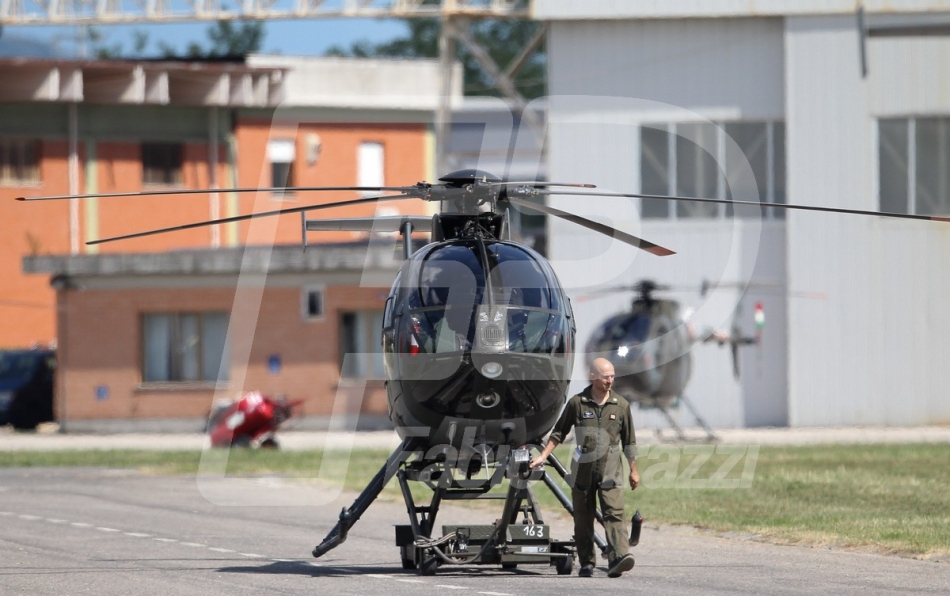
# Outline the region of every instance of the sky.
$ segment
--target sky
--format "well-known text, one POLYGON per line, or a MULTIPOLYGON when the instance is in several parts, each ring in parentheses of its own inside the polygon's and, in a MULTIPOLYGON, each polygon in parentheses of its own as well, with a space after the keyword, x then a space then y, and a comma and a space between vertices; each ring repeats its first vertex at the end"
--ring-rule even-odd
MULTIPOLYGON (((354 18, 324 19, 274 20, 265 22, 265 35, 262 53, 290 55, 321 55, 334 44, 348 47, 354 42, 362 40, 381 42, 404 36, 407 29, 403 21, 388 19, 360 19, 354 18)), ((120 44, 124 56, 134 52, 135 31, 149 34, 144 56, 156 56, 160 54, 158 44, 159 39, 183 54, 191 41, 206 47, 210 46, 206 32, 213 22, 193 23, 116 25, 95 27, 103 36, 102 45, 110 47, 120 44)), ((81 57, 80 28, 73 26, 5 26, 0 37, 0 55, 20 54, 54 56, 69 58, 81 57)), ((91 45, 86 45, 87 56, 92 56, 91 45)))

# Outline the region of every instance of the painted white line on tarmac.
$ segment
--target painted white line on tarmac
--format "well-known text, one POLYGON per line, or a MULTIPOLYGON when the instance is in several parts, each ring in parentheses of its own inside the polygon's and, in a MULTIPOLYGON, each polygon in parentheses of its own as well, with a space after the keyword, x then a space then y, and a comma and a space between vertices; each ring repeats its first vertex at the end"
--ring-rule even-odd
POLYGON ((512 596, 511 594, 494 592, 478 592, 478 594, 488 596, 512 596))
MULTIPOLYGON (((236 553, 237 551, 231 549, 212 547, 199 543, 181 541, 173 538, 154 537, 150 534, 138 532, 125 532, 119 529, 109 527, 99 526, 82 522, 69 522, 68 520, 16 513, 7 511, 0 511, 0 516, 9 517, 15 516, 28 521, 42 520, 53 524, 67 524, 79 528, 92 528, 105 533, 121 533, 127 536, 139 538, 147 538, 164 543, 177 543, 183 546, 198 548, 206 548, 211 551, 221 553, 236 553)), ((264 555, 253 553, 237 553, 242 556, 250 558, 261 559, 269 558, 264 555)), ((356 571, 347 569, 335 569, 343 573, 356 573, 356 571)), ((271 559, 280 562, 297 562, 293 559, 271 559)), ((381 575, 377 577, 388 579, 388 576, 381 575)), ((315 562, 310 564, 318 566, 315 562)), ((400 580, 404 581, 416 581, 414 580, 400 580)))
POLYGON ((422 580, 410 579, 398 579, 398 578, 395 580, 400 582, 407 583, 411 583, 422 584, 426 583, 426 582, 422 580))
POLYGON ((464 586, 450 585, 439 584, 434 587, 443 588, 461 590, 467 589, 469 588, 464 586))

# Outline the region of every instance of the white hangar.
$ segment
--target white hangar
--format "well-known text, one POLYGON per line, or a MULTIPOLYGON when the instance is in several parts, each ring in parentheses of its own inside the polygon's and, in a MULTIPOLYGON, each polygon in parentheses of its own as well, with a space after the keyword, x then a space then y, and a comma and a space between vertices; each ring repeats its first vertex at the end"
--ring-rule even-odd
MULTIPOLYGON (((866 1, 863 33, 854 0, 703 0, 658 2, 535 0, 533 17, 549 23, 548 175, 551 180, 589 182, 607 190, 726 198, 950 216, 950 34, 950 2, 934 0, 866 1), (882 36, 889 26, 918 25, 901 35, 882 36)), ((615 199, 551 197, 550 205, 580 213, 671 248, 679 254, 658 258, 560 221, 549 222, 549 256, 574 299, 580 349, 598 322, 628 306, 632 293, 591 293, 644 278, 677 285, 673 296, 692 309, 695 322, 728 328, 734 320, 751 334, 753 304, 762 301, 767 318, 760 346, 741 350, 742 378, 734 380, 728 350, 697 345, 688 396, 711 425, 720 427, 950 424, 950 224, 764 208, 733 215, 726 206, 615 199), (724 286, 701 298, 699 288, 704 279, 724 286), (750 283, 743 299, 731 283, 750 283)), ((575 389, 582 388, 587 372, 578 358, 575 389)), ((653 424, 653 413, 640 414, 640 426, 653 424)))

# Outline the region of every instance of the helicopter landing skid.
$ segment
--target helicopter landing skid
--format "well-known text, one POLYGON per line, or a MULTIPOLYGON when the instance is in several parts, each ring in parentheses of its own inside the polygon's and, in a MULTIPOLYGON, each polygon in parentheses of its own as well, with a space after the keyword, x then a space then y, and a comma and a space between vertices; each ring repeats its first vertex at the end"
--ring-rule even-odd
MULTIPOLYGON (((550 530, 541 517, 540 506, 528 482, 544 475, 543 470, 529 470, 530 452, 524 448, 506 452, 504 447, 500 448, 498 461, 467 466, 464 479, 453 476, 461 470, 440 460, 424 459, 408 461, 414 454, 412 442, 408 438, 389 458, 352 505, 341 512, 339 522, 313 551, 313 557, 319 557, 344 542, 350 529, 393 477, 397 479, 406 505, 410 523, 394 527, 404 569, 417 569, 421 575, 434 575, 439 566, 450 564, 499 564, 507 570, 522 564, 547 564, 554 567, 559 575, 571 574, 576 554, 575 542, 551 540, 550 530), (468 499, 504 499, 503 515, 491 525, 443 525, 443 537, 431 538, 435 520, 443 500, 463 500, 468 499), (429 505, 417 505, 409 486, 411 481, 424 483, 434 491, 429 505), (506 493, 491 491, 507 478, 509 483, 506 493), (480 469, 484 471, 484 478, 475 478, 480 469), (518 522, 519 512, 524 519, 518 522)), ((563 492, 559 499, 564 503, 563 492)))
POLYGON ((455 479, 452 468, 439 463, 419 462, 405 465, 396 475, 410 518, 410 524, 395 526, 396 540, 404 569, 417 569, 420 575, 434 575, 441 565, 500 564, 503 569, 514 569, 520 564, 546 564, 554 567, 559 575, 570 575, 576 555, 574 541, 559 541, 551 539, 550 528, 542 519, 539 504, 528 481, 542 475, 543 471, 531 471, 526 468, 529 460, 528 449, 515 449, 506 461, 489 464, 483 479, 455 479), (468 499, 504 499, 503 515, 491 525, 443 525, 441 538, 431 538, 437 513, 443 500, 464 500, 468 499), (417 506, 409 486, 410 480, 424 483, 434 491, 429 506, 417 506), (490 491, 506 478, 510 480, 505 494, 490 491), (519 512, 524 519, 518 523, 519 512), (429 463, 424 468, 416 464, 429 463))
MULTIPOLYGON (((678 441, 685 442, 692 440, 696 441, 715 442, 719 440, 713 429, 708 425, 685 395, 679 395, 679 401, 683 403, 697 422, 706 433, 705 437, 699 438, 691 438, 686 435, 682 428, 675 420, 670 413, 667 407, 657 404, 657 407, 667 420, 675 434, 678 441)), ((656 432, 658 438, 662 440, 664 439, 661 429, 657 429, 656 432)))

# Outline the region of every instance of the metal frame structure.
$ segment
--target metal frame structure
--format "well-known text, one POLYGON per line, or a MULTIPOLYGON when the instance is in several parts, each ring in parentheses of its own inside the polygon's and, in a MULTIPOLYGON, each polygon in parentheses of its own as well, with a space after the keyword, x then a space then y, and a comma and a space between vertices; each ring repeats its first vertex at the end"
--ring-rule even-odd
POLYGON ((528 3, 524 0, 442 0, 438 3, 427 3, 423 0, 243 0, 230 7, 220 0, 134 0, 130 2, 119 0, 1 0, 0 5, 0 25, 60 25, 182 22, 189 21, 301 19, 326 18, 403 18, 451 16, 463 16, 471 18, 529 18, 528 3))

